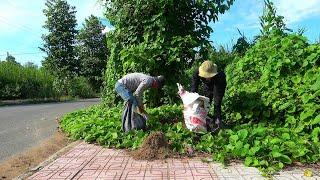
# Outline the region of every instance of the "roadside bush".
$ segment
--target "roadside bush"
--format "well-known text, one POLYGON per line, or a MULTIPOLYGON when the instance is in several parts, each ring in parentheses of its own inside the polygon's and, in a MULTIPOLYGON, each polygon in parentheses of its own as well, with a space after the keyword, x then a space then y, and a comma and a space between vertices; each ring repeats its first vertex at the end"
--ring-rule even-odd
POLYGON ((307 39, 302 36, 293 34, 284 36, 276 35, 270 36, 263 38, 259 41, 249 50, 245 56, 227 68, 228 88, 227 95, 225 101, 225 111, 230 113, 225 117, 231 122, 236 122, 265 121, 271 123, 278 123, 294 130, 305 131, 311 132, 315 128, 320 127, 320 104, 320 66, 320 46, 315 44, 311 45, 307 44, 307 39))
POLYGON ((19 99, 42 98, 56 98, 58 94, 53 88, 52 85, 54 78, 48 73, 42 69, 38 69, 34 67, 25 67, 18 64, 13 63, 9 62, 0 62, 0 99, 4 100, 7 99, 19 99))
POLYGON ((228 86, 223 111, 226 112, 226 122, 239 132, 244 133, 243 135, 232 136, 230 147, 223 147, 221 157, 234 157, 245 159, 245 164, 265 168, 271 171, 281 168, 286 164, 291 164, 295 161, 299 161, 305 163, 312 163, 320 161, 320 145, 319 141, 320 123, 320 66, 320 46, 316 44, 308 44, 306 38, 297 34, 282 35, 271 33, 270 35, 262 37, 254 46, 247 51, 245 56, 236 60, 234 63, 227 67, 227 76, 228 86), (256 150, 251 150, 247 147, 257 147, 256 150), (256 131, 261 131, 259 135, 255 134, 256 131), (244 135, 246 138, 239 138, 244 135), (254 137, 250 137, 253 132, 254 137))
POLYGON ((84 77, 80 76, 75 78, 74 79, 71 84, 71 87, 70 96, 74 97, 87 98, 95 97, 95 92, 89 83, 88 79, 84 77))

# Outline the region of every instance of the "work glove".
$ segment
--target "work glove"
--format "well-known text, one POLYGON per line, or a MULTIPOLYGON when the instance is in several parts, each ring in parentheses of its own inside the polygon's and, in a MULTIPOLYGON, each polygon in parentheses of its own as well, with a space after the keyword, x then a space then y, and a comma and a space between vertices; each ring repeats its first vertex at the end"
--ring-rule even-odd
POLYGON ((220 127, 221 129, 221 120, 218 118, 216 118, 215 123, 219 129, 220 127))

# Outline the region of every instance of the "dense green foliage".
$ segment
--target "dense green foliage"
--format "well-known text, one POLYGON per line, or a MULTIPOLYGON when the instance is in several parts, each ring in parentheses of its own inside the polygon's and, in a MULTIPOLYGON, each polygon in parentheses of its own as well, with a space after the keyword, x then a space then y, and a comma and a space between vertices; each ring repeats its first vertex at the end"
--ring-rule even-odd
MULTIPOLYGON (((234 60, 238 52, 239 54, 241 53, 236 51, 234 52, 229 52, 225 47, 221 46, 217 49, 218 50, 214 49, 209 53, 209 57, 208 59, 214 62, 218 67, 218 71, 225 71, 225 69, 227 66, 227 65, 231 64, 234 60)), ((201 65, 199 64, 200 65, 196 66, 194 67, 198 67, 201 65)))
POLYGON ((115 83, 122 75, 132 72, 141 72, 153 75, 158 75, 163 74, 166 78, 166 86, 163 92, 158 93, 154 92, 147 94, 148 100, 150 105, 155 105, 159 104, 159 99, 163 96, 162 103, 171 103, 177 100, 175 89, 175 84, 177 79, 182 82, 186 78, 184 70, 193 64, 195 53, 195 48, 198 48, 200 54, 205 54, 207 47, 211 46, 208 39, 212 30, 208 23, 211 21, 218 21, 218 13, 224 13, 230 6, 234 0, 222 1, 191 1, 181 0, 177 1, 165 0, 125 0, 106 0, 107 6, 106 16, 111 23, 116 29, 109 33, 107 37, 110 47, 111 54, 107 64, 106 76, 106 88, 104 94, 106 104, 112 104, 116 103, 114 88, 115 83))
POLYGON ((319 98, 320 88, 319 84, 320 74, 319 69, 320 45, 309 45, 304 37, 293 34, 284 36, 278 35, 270 36, 263 38, 258 42, 248 51, 244 57, 240 59, 234 64, 227 69, 228 83, 229 82, 226 103, 226 111, 235 112, 226 118, 230 120, 240 120, 247 123, 255 118, 259 120, 268 120, 273 119, 274 122, 281 122, 290 127, 298 127, 302 130, 310 125, 317 124, 317 122, 310 124, 308 122, 320 113, 319 98))
MULTIPOLYGON (((234 51, 230 53, 224 49, 205 48, 206 53, 198 53, 199 57, 207 57, 217 63, 220 71, 226 68, 227 81, 228 85, 223 104, 223 108, 225 128, 216 134, 197 134, 189 131, 183 126, 182 107, 175 105, 168 105, 146 110, 150 113, 147 131, 133 131, 129 133, 123 133, 121 129, 121 108, 117 107, 98 106, 69 114, 62 119, 61 126, 70 136, 76 139, 84 139, 90 142, 97 142, 108 147, 125 148, 137 148, 146 136, 153 131, 160 131, 164 132, 173 150, 179 153, 184 153, 187 147, 191 147, 195 150, 212 154, 213 159, 223 162, 234 159, 244 160, 245 165, 257 167, 267 173, 272 173, 295 162, 312 163, 320 161, 320 48, 320 44, 309 44, 306 38, 300 33, 288 33, 282 17, 276 15, 276 10, 271 2, 266 1, 266 7, 261 18, 262 32, 256 39, 252 45, 242 36, 234 47, 234 51)), ((174 20, 176 16, 170 13, 170 1, 161 1, 157 4, 133 4, 129 3, 121 9, 119 1, 111 1, 116 4, 108 10, 109 17, 117 28, 109 36, 112 43, 111 58, 107 66, 107 93, 112 93, 115 80, 122 74, 133 71, 140 71, 150 73, 161 73, 161 67, 170 74, 172 78, 165 89, 166 95, 170 103, 170 92, 177 92, 176 86, 170 83, 182 81, 190 76, 194 68, 190 68, 188 62, 198 66, 198 62, 186 61, 180 53, 188 55, 196 52, 186 52, 183 48, 199 46, 200 41, 194 40, 198 36, 185 26, 185 36, 181 36, 174 29, 167 34, 167 19, 174 20), (166 7, 165 16, 161 12, 159 7, 166 7), (178 42, 173 48, 171 42, 178 42), (133 7, 138 6, 137 12, 133 7), (156 28, 163 27, 163 31, 156 28), (169 52, 164 54, 163 49, 169 52), (143 15, 154 18, 149 19, 143 15), (192 41, 194 46, 189 46, 192 41)), ((108 103, 112 104, 114 99, 107 98, 108 103)), ((180 1, 176 6, 185 5, 180 1)), ((184 13, 183 9, 176 14, 184 13)))
POLYGON ((54 80, 53 76, 43 69, 38 69, 32 66, 28 66, 24 67, 19 64, 10 62, 2 61, 0 64, 0 99, 4 100, 5 99, 19 99, 42 98, 54 98, 58 97, 58 93, 55 90, 52 85, 54 80))
POLYGON ((47 18, 43 27, 48 30, 48 34, 44 34, 42 37, 44 42, 43 47, 39 48, 47 54, 47 56, 43 62, 43 66, 53 73, 57 77, 60 79, 67 77, 72 77, 78 73, 79 69, 79 61, 76 57, 75 48, 75 39, 77 31, 75 28, 77 24, 75 14, 75 7, 71 6, 64 0, 47 0, 45 4, 47 8, 43 10, 44 14, 47 18))
POLYGON ((92 87, 98 91, 99 91, 101 86, 104 79, 102 74, 105 72, 108 55, 108 50, 106 44, 106 38, 101 32, 104 28, 98 18, 92 15, 86 18, 82 28, 77 36, 77 43, 78 41, 77 50, 78 54, 81 64, 80 70, 80 74, 88 79, 92 87))
MULTIPOLYGON (((5 61, 0 61, 0 100, 24 99, 53 100, 59 100, 64 94, 64 90, 65 86, 61 87, 63 83, 61 83, 50 73, 46 69, 42 68, 39 69, 38 67, 31 63, 27 63, 27 64, 23 66, 17 63, 5 61)), ((87 79, 83 77, 77 77, 73 79, 72 83, 69 83, 67 87, 69 92, 69 97, 77 97, 84 98, 93 97, 96 95, 89 83, 87 79)))
POLYGON ((280 138, 277 143, 270 147, 270 151, 286 155, 294 160, 313 162, 319 160, 320 105, 320 63, 319 59, 320 55, 320 45, 309 45, 304 37, 295 34, 285 35, 272 34, 269 36, 262 37, 252 48, 247 51, 246 55, 227 68, 228 88, 224 109, 226 113, 226 119, 229 123, 234 125, 246 123, 262 122, 271 127, 267 129, 271 133, 269 137, 276 136, 280 138), (301 141, 289 141, 294 137, 300 137, 301 141))
POLYGON ((220 131, 218 134, 198 134, 191 132, 184 127, 182 117, 182 107, 174 105, 172 106, 163 106, 148 110, 151 118, 147 121, 148 131, 132 131, 128 133, 123 133, 121 129, 121 108, 113 108, 106 110, 103 106, 98 106, 74 112, 67 115, 63 118, 60 124, 61 128, 69 134, 73 139, 83 139, 89 142, 96 142, 107 147, 124 148, 135 149, 139 147, 147 135, 154 131, 160 131, 164 132, 173 151, 177 153, 186 153, 186 148, 190 147, 200 152, 204 152, 212 154, 214 159, 223 162, 233 159, 243 159, 246 165, 258 167, 265 172, 270 173, 282 168, 287 164, 290 164, 295 161, 306 162, 312 162, 319 161, 320 155, 318 134, 319 130, 311 135, 307 133, 297 133, 286 128, 279 127, 275 125, 268 125, 265 123, 240 125, 233 128, 220 131))
POLYGON ((84 139, 89 142, 93 142, 95 141, 102 145, 109 147, 124 148, 137 148, 143 140, 150 132, 159 130, 165 132, 167 137, 173 144, 173 149, 179 152, 184 152, 184 146, 186 145, 180 142, 190 141, 186 137, 193 137, 194 134, 183 128, 181 122, 177 124, 172 125, 174 120, 177 118, 181 121, 182 112, 182 108, 175 105, 173 106, 163 106, 149 110, 151 117, 151 119, 147 121, 149 131, 145 132, 141 131, 133 131, 126 134, 121 131, 121 113, 122 109, 117 107, 106 110, 101 106, 97 106, 87 109, 74 112, 67 115, 61 120, 60 126, 64 130, 73 138, 78 139, 84 139), (161 124, 160 121, 168 122, 165 124, 161 124))

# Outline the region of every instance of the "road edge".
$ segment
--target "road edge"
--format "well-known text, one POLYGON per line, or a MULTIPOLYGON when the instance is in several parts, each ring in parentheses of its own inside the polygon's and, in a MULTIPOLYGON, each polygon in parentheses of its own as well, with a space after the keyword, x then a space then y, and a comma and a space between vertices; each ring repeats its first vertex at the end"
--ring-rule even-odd
POLYGON ((47 165, 55 160, 65 153, 70 150, 74 147, 84 141, 79 140, 77 141, 75 141, 64 147, 58 151, 56 152, 48 158, 36 166, 28 170, 24 173, 22 174, 17 177, 13 178, 13 180, 23 180, 29 177, 43 168, 47 165))

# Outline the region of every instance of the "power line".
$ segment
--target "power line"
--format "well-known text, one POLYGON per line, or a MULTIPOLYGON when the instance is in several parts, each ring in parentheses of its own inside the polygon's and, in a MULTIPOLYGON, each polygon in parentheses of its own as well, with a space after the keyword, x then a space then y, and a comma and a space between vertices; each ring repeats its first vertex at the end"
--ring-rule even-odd
POLYGON ((15 24, 9 21, 5 18, 2 16, 0 16, 0 21, 12 27, 12 26, 16 28, 20 28, 19 29, 29 33, 33 33, 31 34, 34 35, 35 37, 39 38, 38 35, 39 35, 38 33, 37 36, 35 36, 36 34, 32 29, 27 27, 27 26, 15 24))
MULTIPOLYGON (((19 11, 20 11, 22 7, 21 6, 17 6, 17 5, 13 3, 8 0, 4 0, 7 2, 7 6, 8 5, 19 11)), ((29 27, 22 24, 18 24, 18 25, 31 31, 35 31, 33 29, 29 27)), ((2 18, 6 18, 4 17, 2 16, 2 18)))
MULTIPOLYGON (((14 54, 9 53, 9 55, 14 56, 24 55, 35 54, 42 54, 46 52, 26 52, 24 53, 12 53, 14 54)), ((1 55, 0 56, 7 56, 7 54, 3 54, 1 55)))

